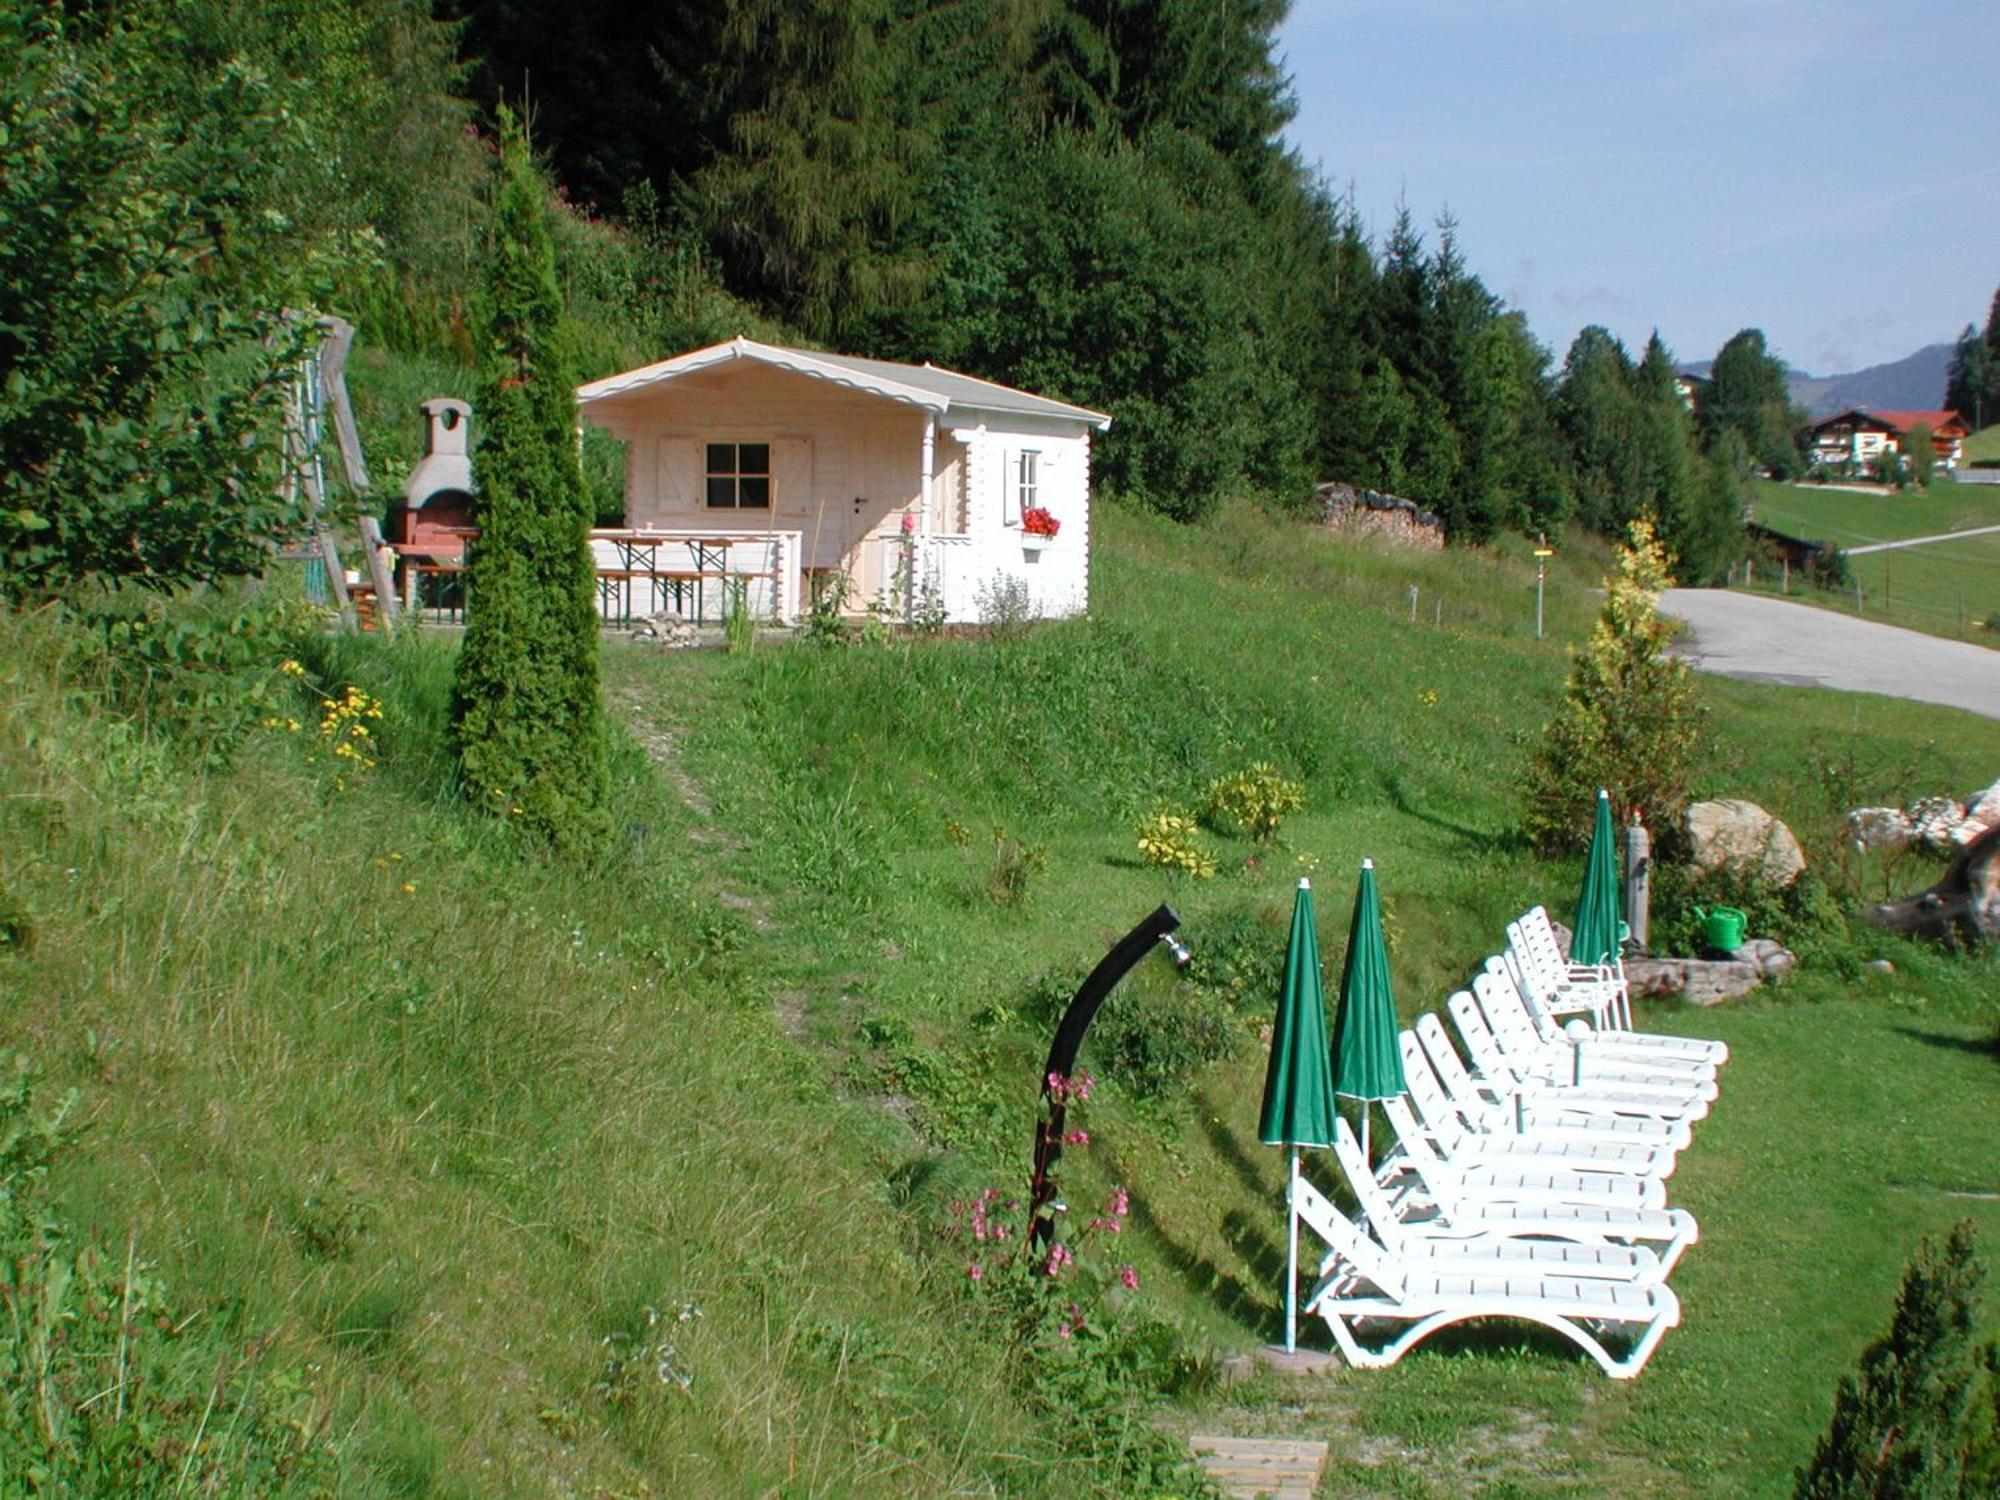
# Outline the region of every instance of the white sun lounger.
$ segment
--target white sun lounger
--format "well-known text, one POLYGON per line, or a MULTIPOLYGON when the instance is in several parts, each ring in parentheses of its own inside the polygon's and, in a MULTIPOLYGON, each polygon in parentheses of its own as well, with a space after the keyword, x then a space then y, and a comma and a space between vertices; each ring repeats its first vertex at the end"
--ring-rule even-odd
POLYGON ((1577 1170, 1561 1162, 1449 1160, 1434 1149, 1403 1097, 1380 1102, 1397 1137, 1397 1146, 1377 1168, 1376 1179, 1399 1200, 1418 1208, 1431 1204, 1584 1204, 1617 1209, 1665 1208, 1665 1179, 1621 1173, 1577 1170))
POLYGON ((1601 1208, 1666 1208, 1666 1180, 1617 1172, 1581 1172, 1561 1162, 1491 1160, 1487 1162, 1451 1162, 1435 1151, 1404 1097, 1382 1100, 1382 1109, 1396 1135, 1396 1146, 1376 1169, 1376 1181, 1397 1198, 1419 1204, 1595 1204, 1601 1208))
POLYGON ((1673 1173, 1677 1148, 1656 1139, 1630 1139, 1612 1130, 1580 1133, 1556 1132, 1522 1133, 1474 1129, 1450 1103, 1436 1083, 1416 1036, 1407 1030, 1398 1034, 1406 1086, 1428 1140, 1445 1160, 1459 1164, 1540 1164, 1579 1172, 1610 1173, 1664 1179, 1673 1173))
POLYGON ((1620 957, 1607 964, 1574 963, 1564 954, 1545 909, 1539 905, 1506 926, 1509 948, 1535 976, 1536 989, 1554 1014, 1560 1015, 1589 1011, 1598 1026, 1629 1026, 1627 990, 1620 957))
POLYGON ((1303 1178, 1293 1177, 1290 1192, 1294 1209, 1332 1249, 1329 1267, 1305 1307, 1323 1317, 1344 1357, 1355 1367, 1383 1368, 1437 1329, 1473 1319, 1503 1318, 1529 1321, 1554 1330, 1584 1349, 1609 1376, 1629 1379, 1641 1370, 1667 1330, 1679 1322, 1679 1304, 1665 1283, 1558 1275, 1523 1268, 1503 1252, 1484 1258, 1468 1254, 1446 1266, 1413 1264, 1388 1251, 1361 1232, 1303 1178), (1381 1324, 1402 1325, 1402 1331, 1383 1347, 1365 1347, 1357 1335, 1381 1324), (1631 1341, 1623 1357, 1614 1356, 1604 1340, 1615 1331, 1631 1341))
POLYGON ((1426 1012, 1412 1026, 1430 1068, 1430 1078, 1472 1129, 1483 1131, 1606 1137, 1669 1146, 1678 1152, 1690 1143, 1690 1126, 1684 1118, 1670 1118, 1658 1112, 1619 1108, 1610 1100, 1589 1090, 1527 1089, 1516 1080, 1475 1079, 1466 1068, 1439 1017, 1426 1012))
POLYGON ((1510 980, 1489 969, 1475 976, 1472 992, 1495 1037, 1513 1068, 1554 1082, 1621 1088, 1640 1086, 1678 1096, 1689 1092, 1711 1101, 1718 1093, 1712 1068, 1675 1058, 1635 1058, 1629 1050, 1592 1032, 1575 1041, 1558 1032, 1546 1036, 1538 1030, 1510 980))
MULTIPOLYGON (((1538 906, 1508 927, 1510 945, 1503 959, 1511 979, 1537 1018, 1551 1028, 1564 1009, 1556 1000, 1562 994, 1563 975, 1574 966, 1567 966, 1559 942, 1545 910, 1538 906)), ((1633 1030, 1631 1023, 1627 983, 1621 958, 1615 969, 1620 1021, 1598 1011, 1595 1026, 1607 1040, 1616 1039, 1652 1053, 1689 1058, 1718 1068, 1728 1060, 1728 1046, 1719 1040, 1682 1037, 1633 1030)))
POLYGON ((1578 1276, 1631 1275, 1637 1280, 1663 1279, 1699 1232, 1694 1217, 1684 1210, 1620 1208, 1589 1204, 1449 1203, 1434 1198, 1422 1205, 1407 1195, 1400 1205, 1367 1170, 1352 1132, 1344 1120, 1337 1122, 1334 1151, 1371 1231, 1391 1251, 1408 1256, 1420 1250, 1435 1266, 1454 1253, 1447 1247, 1487 1242, 1524 1242, 1531 1249, 1514 1253, 1543 1270, 1578 1276), (1560 1247, 1644 1249, 1644 1254, 1627 1257, 1570 1255, 1560 1247))
POLYGON ((1580 1087, 1567 1081, 1575 1073, 1573 1060, 1564 1057, 1565 1067, 1548 1069, 1549 1076, 1526 1072, 1515 1066, 1501 1046, 1478 1003, 1470 992, 1457 992, 1446 1003, 1478 1079, 1492 1081, 1497 1088, 1518 1087, 1527 1098, 1579 1098, 1615 1111, 1693 1122, 1708 1114, 1708 1101, 1695 1086, 1686 1084, 1648 1084, 1623 1080, 1590 1081, 1580 1087))

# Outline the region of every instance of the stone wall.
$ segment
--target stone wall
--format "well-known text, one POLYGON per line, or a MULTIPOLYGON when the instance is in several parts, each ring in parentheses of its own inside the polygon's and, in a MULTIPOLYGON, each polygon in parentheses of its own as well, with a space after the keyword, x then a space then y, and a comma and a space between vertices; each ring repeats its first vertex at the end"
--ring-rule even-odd
POLYGON ((1440 518, 1414 501, 1339 482, 1330 482, 1318 486, 1316 497, 1322 520, 1331 529, 1350 535, 1381 536, 1396 544, 1426 550, 1442 549, 1446 535, 1440 518))

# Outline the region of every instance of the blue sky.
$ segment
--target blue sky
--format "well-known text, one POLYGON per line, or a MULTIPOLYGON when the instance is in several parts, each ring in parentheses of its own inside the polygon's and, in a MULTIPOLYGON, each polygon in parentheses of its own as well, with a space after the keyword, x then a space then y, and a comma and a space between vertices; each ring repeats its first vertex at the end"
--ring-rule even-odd
POLYGON ((1898 358, 1984 319, 2000 265, 2000 0, 1298 0, 1278 39, 1300 104, 1287 140, 1340 191, 1348 188, 1378 241, 1404 200, 1427 232, 1442 208, 1455 215, 1466 260, 1492 290, 1523 311, 1558 362, 1580 326, 1601 322, 1636 351, 1656 325, 1680 360, 1710 357, 1739 327, 1758 326, 1789 365, 1824 375, 1898 358))

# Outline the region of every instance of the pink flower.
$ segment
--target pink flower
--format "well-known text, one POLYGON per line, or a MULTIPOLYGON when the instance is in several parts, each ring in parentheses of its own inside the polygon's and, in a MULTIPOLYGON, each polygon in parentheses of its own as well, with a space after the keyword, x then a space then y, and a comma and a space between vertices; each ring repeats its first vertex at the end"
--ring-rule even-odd
POLYGON ((1047 1276, 1053 1277, 1074 1263, 1074 1257, 1065 1245, 1058 1243, 1051 1248, 1044 1270, 1047 1276))
POLYGON ((1090 1137, 1087 1131, 1081 1129, 1068 1132, 1063 1136, 1064 1145, 1083 1146, 1090 1144, 1090 1137))
POLYGON ((1129 1290, 1135 1292, 1139 1290, 1139 1283, 1135 1268, 1129 1264, 1120 1268, 1118 1275, 1121 1284, 1129 1290))
POLYGON ((1130 1211, 1128 1190, 1123 1187, 1116 1187, 1111 1192, 1106 1202, 1106 1211, 1115 1217, 1123 1217, 1130 1211))
POLYGON ((983 1267, 977 1262, 971 1262, 966 1269, 966 1273, 971 1281, 978 1282, 983 1278, 983 1267))
POLYGON ((916 531, 917 519, 913 513, 906 513, 902 516, 901 529, 904 535, 912 535, 916 531))

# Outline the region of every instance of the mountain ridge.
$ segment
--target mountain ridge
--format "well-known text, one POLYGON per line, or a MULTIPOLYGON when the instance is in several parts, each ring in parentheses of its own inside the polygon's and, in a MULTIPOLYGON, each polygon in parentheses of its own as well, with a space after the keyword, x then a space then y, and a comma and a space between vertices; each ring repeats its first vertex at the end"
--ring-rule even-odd
MULTIPOLYGON (((1856 407, 1895 410, 1930 410, 1942 403, 1953 345, 1947 341, 1927 345, 1900 359, 1844 373, 1816 376, 1795 368, 1786 370, 1791 397, 1815 419, 1856 407)), ((1679 372, 1707 378, 1713 365, 1712 359, 1678 364, 1679 372)))

